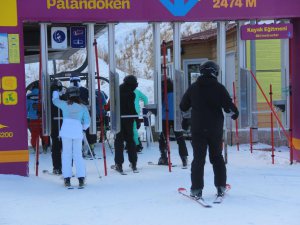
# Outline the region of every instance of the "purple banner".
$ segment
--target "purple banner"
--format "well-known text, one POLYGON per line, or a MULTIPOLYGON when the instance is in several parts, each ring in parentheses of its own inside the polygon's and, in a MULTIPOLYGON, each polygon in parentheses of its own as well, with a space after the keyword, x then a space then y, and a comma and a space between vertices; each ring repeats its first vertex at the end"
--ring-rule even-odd
POLYGON ((291 24, 265 24, 263 25, 245 25, 241 27, 241 39, 244 40, 250 40, 269 39, 288 39, 293 37, 293 25, 291 24))
POLYGON ((76 22, 140 22, 157 21, 161 22, 182 21, 197 21, 257 19, 266 19, 287 18, 300 17, 300 7, 299 0, 203 0, 18 0, 18 12, 20 20, 48 22, 76 22))

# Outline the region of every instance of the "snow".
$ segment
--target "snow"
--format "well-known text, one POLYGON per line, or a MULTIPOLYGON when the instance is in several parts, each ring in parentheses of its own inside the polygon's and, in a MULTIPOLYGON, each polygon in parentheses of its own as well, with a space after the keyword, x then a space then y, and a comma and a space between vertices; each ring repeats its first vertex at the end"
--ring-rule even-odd
MULTIPOLYGON (((262 151, 249 152, 249 145, 241 145, 239 153, 235 146, 229 147, 227 168, 228 174, 228 182, 233 186, 221 205, 213 204, 212 208, 207 209, 185 198, 177 193, 177 187, 190 188, 190 164, 188 170, 181 169, 176 142, 171 142, 171 158, 173 163, 179 165, 168 172, 168 167, 148 165, 148 161, 156 162, 159 157, 158 143, 152 143, 148 149, 145 142, 143 153, 139 154, 138 165, 140 173, 136 174, 130 170, 126 152, 123 166, 128 175, 123 176, 110 169, 110 165, 114 165, 113 156, 106 144, 108 168, 108 177, 103 175, 103 160, 96 160, 102 176, 101 180, 98 176, 94 161, 86 160, 87 180, 87 187, 82 190, 76 189, 68 190, 63 187, 63 181, 61 177, 40 172, 45 169, 52 170, 51 153, 40 154, 39 176, 35 177, 34 164, 34 154, 30 153, 29 177, 25 177, 10 175, 0 175, 0 197, 1 201, 0 220, 0 225, 111 225, 115 224, 126 225, 182 225, 186 224, 193 225, 205 224, 210 225, 218 224, 227 225, 280 225, 284 224, 293 225, 299 225, 299 216, 300 198, 298 194, 300 185, 299 164, 289 165, 289 153, 287 148, 278 148, 275 153, 275 165, 271 165, 271 153, 262 151)), ((205 186, 203 195, 207 202, 212 203, 216 191, 213 184, 213 176, 212 167, 207 159, 205 170, 205 186)), ((192 161, 192 149, 189 141, 186 141, 189 152, 189 161, 192 161)), ((96 155, 101 156, 102 148, 100 142, 96 146, 96 155)), ((72 178, 72 185, 78 185, 77 178, 72 178)))

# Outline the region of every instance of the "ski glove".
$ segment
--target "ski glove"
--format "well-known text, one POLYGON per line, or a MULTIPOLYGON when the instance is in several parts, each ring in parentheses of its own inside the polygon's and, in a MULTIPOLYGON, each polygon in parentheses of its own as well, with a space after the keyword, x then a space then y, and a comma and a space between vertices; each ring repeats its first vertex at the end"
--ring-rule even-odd
POLYGON ((230 117, 234 120, 236 120, 238 118, 239 114, 237 111, 236 113, 235 113, 230 117))

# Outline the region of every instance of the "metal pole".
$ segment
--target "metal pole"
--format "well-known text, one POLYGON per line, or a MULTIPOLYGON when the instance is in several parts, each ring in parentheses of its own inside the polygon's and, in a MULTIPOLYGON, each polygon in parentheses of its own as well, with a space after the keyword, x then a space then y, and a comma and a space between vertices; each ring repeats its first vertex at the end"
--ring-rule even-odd
POLYGON ((43 136, 49 136, 51 132, 51 104, 50 83, 50 78, 48 74, 48 50, 47 29, 47 25, 46 23, 40 23, 40 28, 41 40, 40 38, 41 47, 40 45, 41 51, 41 74, 41 79, 40 83, 41 87, 42 112, 42 130, 43 136))
MULTIPOLYGON (((220 67, 220 74, 218 79, 225 87, 226 85, 226 22, 222 21, 217 23, 217 29, 218 33, 217 38, 217 60, 220 67)), ((224 149, 226 161, 227 161, 227 147, 228 143, 227 124, 227 118, 228 117, 224 116, 225 120, 224 119, 224 124, 223 128, 224 132, 224 149)))
POLYGON ((110 84, 109 82, 110 90, 110 97, 111 127, 111 131, 115 134, 120 132, 121 126, 120 127, 121 122, 120 113, 120 108, 119 87, 119 77, 116 71, 115 49, 115 24, 113 23, 109 23, 108 26, 108 36, 109 58, 109 70, 110 84))
MULTIPOLYGON (((241 88, 240 90, 241 84, 241 78, 240 80, 241 74, 241 69, 245 69, 246 67, 246 42, 243 40, 241 40, 241 26, 244 25, 244 21, 240 21, 238 22, 237 35, 237 39, 238 45, 237 43, 238 59, 238 76, 237 80, 240 85, 239 84, 238 91, 238 99, 238 108, 241 109, 241 102, 242 104, 241 98, 241 88)), ((239 117, 238 120, 239 126, 241 126, 241 117, 239 117)))
POLYGON ((174 23, 173 24, 173 47, 174 67, 174 77, 173 81, 174 85, 173 99, 174 125, 174 131, 182 131, 181 123, 182 119, 182 115, 179 109, 180 100, 181 100, 183 94, 180 87, 183 85, 181 72, 181 32, 180 34, 181 23, 177 22, 176 22, 174 23))
POLYGON ((293 107, 292 90, 292 39, 290 39, 289 44, 289 119, 290 117, 289 122, 290 131, 289 129, 290 136, 289 143, 290 141, 290 163, 292 166, 293 162, 293 153, 294 149, 293 142, 293 107))
MULTIPOLYGON (((257 112, 257 96, 256 85, 254 81, 252 80, 250 81, 251 85, 251 89, 250 100, 251 104, 250 119, 251 123, 250 121, 251 126, 254 130, 253 132, 254 140, 252 141, 257 142, 258 140, 258 133, 257 129, 258 127, 258 123, 257 114, 253 112, 257 112)), ((253 70, 255 74, 256 68, 256 42, 255 40, 251 40, 250 43, 250 54, 251 70, 252 72, 253 70)), ((255 24, 257 22, 255 21, 251 21, 251 24, 255 24)))
POLYGON ((162 101, 161 97, 162 92, 161 87, 161 59, 160 30, 160 23, 153 23, 153 49, 154 75, 154 100, 156 105, 157 111, 155 118, 155 131, 158 132, 162 132, 162 101))
POLYGON ((90 111, 91 115, 91 125, 89 129, 90 134, 96 134, 97 131, 96 126, 96 104, 95 99, 96 101, 95 94, 95 57, 93 45, 94 37, 94 25, 93 23, 89 23, 87 24, 88 28, 87 43, 88 63, 88 75, 89 73, 88 80, 89 100, 90 111))

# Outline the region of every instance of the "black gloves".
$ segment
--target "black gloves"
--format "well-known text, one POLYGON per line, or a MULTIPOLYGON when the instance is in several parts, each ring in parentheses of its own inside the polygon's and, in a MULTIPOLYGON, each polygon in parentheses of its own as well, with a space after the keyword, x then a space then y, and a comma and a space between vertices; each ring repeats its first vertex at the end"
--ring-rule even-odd
POLYGON ((56 79, 52 81, 51 84, 51 91, 59 91, 60 92, 62 90, 63 86, 61 82, 58 80, 56 79))
POLYGON ((191 124, 190 123, 190 119, 186 118, 183 118, 182 122, 181 126, 182 124, 182 129, 187 131, 189 128, 191 124))
POLYGON ((235 120, 238 118, 239 114, 239 112, 235 112, 231 117, 234 121, 235 120))

